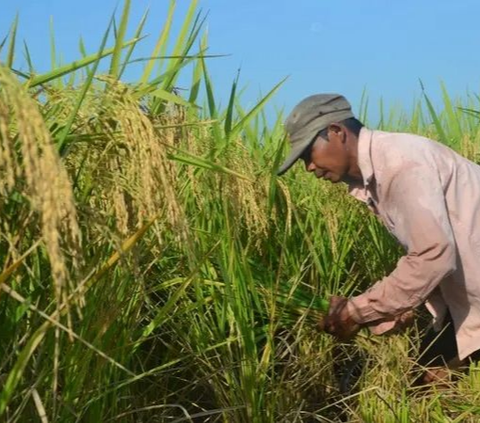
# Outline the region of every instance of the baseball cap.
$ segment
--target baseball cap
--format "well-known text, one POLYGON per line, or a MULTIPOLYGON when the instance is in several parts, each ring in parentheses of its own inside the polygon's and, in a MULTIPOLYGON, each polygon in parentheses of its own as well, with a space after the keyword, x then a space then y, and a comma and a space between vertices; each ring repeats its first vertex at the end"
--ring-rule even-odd
POLYGON ((327 128, 330 124, 354 117, 350 104, 341 94, 316 94, 306 98, 296 105, 285 121, 285 128, 288 135, 291 146, 291 153, 276 173, 282 175, 297 161, 305 150, 312 142, 319 132, 327 128))

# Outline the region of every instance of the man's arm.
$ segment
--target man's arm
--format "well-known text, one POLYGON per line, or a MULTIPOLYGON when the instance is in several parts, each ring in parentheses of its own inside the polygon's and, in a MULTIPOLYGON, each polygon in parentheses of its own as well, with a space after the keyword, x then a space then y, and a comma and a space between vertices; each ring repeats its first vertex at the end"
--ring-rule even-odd
POLYGON ((398 315, 421 304, 441 281, 456 269, 456 247, 446 207, 444 194, 436 172, 424 166, 415 165, 402 170, 394 177, 390 186, 383 188, 387 190, 383 207, 388 218, 393 223, 395 236, 407 249, 407 255, 400 259, 395 270, 364 293, 351 299, 347 304, 347 309, 352 318, 358 323, 362 324, 398 315))

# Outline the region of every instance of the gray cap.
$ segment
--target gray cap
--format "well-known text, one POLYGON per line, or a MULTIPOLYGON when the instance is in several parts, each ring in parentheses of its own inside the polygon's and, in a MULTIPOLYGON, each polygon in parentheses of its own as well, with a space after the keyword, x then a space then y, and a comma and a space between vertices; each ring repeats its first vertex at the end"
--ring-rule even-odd
POLYGON ((342 96, 338 94, 316 94, 308 97, 301 101, 293 110, 285 121, 285 128, 289 136, 289 140, 292 148, 289 156, 277 172, 278 175, 282 175, 297 161, 304 151, 314 139, 319 132, 326 128, 332 123, 339 122, 346 119, 354 117, 352 112, 350 103, 342 96))

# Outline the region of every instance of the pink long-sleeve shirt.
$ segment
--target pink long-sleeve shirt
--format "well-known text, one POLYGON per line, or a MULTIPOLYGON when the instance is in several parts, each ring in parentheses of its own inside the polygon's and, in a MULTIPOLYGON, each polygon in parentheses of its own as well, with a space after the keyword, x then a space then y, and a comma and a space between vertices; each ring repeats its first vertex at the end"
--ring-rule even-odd
POLYGON ((382 132, 362 128, 359 138, 358 151, 359 166, 363 177, 363 186, 350 186, 350 193, 359 200, 366 202, 370 209, 379 216, 387 228, 406 249, 407 254, 400 259, 395 270, 364 293, 351 299, 347 306, 354 320, 360 323, 371 323, 375 334, 385 332, 394 325, 393 317, 424 303, 434 317, 434 325, 438 329, 448 308, 454 323, 460 360, 480 349, 480 166, 462 157, 444 145, 426 138, 410 134, 382 132), (375 320, 384 322, 375 326, 375 320))

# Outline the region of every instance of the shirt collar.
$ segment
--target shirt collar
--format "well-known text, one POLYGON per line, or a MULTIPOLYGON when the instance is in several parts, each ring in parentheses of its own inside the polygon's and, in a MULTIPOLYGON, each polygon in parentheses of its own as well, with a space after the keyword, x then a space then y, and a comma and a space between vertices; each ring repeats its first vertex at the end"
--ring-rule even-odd
POLYGON ((363 183, 349 184, 349 193, 356 198, 364 202, 368 202, 369 197, 368 188, 374 177, 372 160, 371 155, 371 148, 373 133, 373 131, 367 128, 363 127, 360 132, 358 139, 358 164, 362 175, 363 183))
POLYGON ((371 154, 371 147, 373 135, 373 131, 367 128, 363 127, 360 132, 358 140, 358 163, 362 176, 365 188, 368 187, 374 176, 373 169, 372 159, 371 154))

